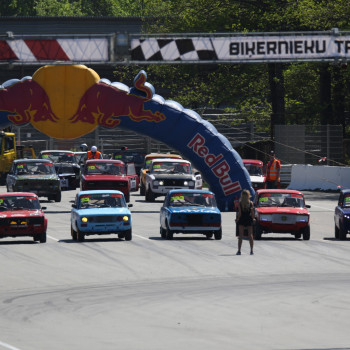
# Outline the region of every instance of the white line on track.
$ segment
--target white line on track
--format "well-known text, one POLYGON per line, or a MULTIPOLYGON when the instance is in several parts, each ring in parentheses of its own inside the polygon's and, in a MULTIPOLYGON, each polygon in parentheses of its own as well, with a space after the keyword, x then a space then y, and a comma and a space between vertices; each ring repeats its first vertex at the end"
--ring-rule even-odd
POLYGON ((150 239, 139 235, 133 235, 135 236, 145 240, 149 240, 150 239))
POLYGON ((312 203, 312 208, 315 207, 323 209, 330 211, 334 211, 334 209, 331 209, 320 206, 313 204, 312 203))
MULTIPOLYGON (((146 240, 150 240, 148 238, 138 235, 134 235, 136 234, 132 235, 142 239, 146 240)), ((58 239, 57 239, 49 235, 47 235, 47 238, 49 238, 57 242, 60 240, 58 239)))
POLYGON ((0 341, 0 346, 11 350, 20 350, 20 349, 11 345, 0 341))
POLYGON ((59 240, 49 235, 47 235, 47 238, 49 238, 57 242, 59 241, 59 240))

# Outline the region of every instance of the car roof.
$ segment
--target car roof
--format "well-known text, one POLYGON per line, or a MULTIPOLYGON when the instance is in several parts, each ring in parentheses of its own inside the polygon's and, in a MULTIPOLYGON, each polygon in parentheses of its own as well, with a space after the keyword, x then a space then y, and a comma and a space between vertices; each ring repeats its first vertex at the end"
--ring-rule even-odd
POLYGON ((294 194, 298 194, 303 195, 303 193, 297 190, 281 189, 261 189, 256 191, 256 194, 273 193, 279 193, 294 194))
POLYGON ((145 156, 145 159, 154 158, 173 158, 182 159, 182 156, 178 154, 174 154, 166 153, 168 154, 160 153, 150 153, 145 156))
POLYGON ((59 153, 73 153, 71 154, 75 153, 74 151, 66 150, 41 150, 39 154, 47 152, 54 153, 54 152, 59 153))
POLYGON ((344 194, 346 194, 350 193, 350 189, 343 189, 340 191, 344 194))
POLYGON ((27 192, 12 192, 8 193, 0 193, 0 197, 4 197, 19 196, 29 196, 38 198, 38 197, 35 193, 27 192))
POLYGON ((168 192, 170 196, 173 193, 179 193, 177 192, 186 193, 200 193, 211 194, 215 194, 209 190, 203 190, 197 189, 199 190, 191 189, 173 189, 168 192))
POLYGON ((120 160, 106 159, 90 159, 86 161, 86 164, 91 163, 100 163, 98 162, 104 163, 108 162, 109 163, 115 163, 119 165, 125 165, 125 163, 124 162, 120 160))
POLYGON ((152 164, 154 162, 162 161, 160 162, 174 162, 174 161, 185 164, 189 164, 191 163, 187 160, 181 159, 177 159, 161 158, 156 158, 151 160, 152 164))
POLYGON ((29 159, 25 158, 21 158, 23 159, 17 159, 12 162, 19 163, 24 163, 22 162, 29 163, 27 162, 35 163, 39 162, 44 163, 48 163, 53 164, 53 162, 51 160, 47 159, 40 159, 34 158, 36 159, 27 158, 29 159))
POLYGON ((246 164, 246 163, 248 164, 252 164, 263 165, 263 162, 259 160, 249 159, 242 159, 243 163, 246 164))
POLYGON ((78 196, 92 194, 124 194, 120 191, 116 190, 86 190, 84 191, 80 191, 78 194, 78 196))

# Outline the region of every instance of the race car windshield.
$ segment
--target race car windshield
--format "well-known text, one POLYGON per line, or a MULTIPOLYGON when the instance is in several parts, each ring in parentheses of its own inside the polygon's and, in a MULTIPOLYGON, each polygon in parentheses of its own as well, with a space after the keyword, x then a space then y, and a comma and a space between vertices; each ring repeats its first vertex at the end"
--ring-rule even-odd
POLYGON ((85 168, 85 174, 88 175, 125 175, 125 169, 123 165, 115 163, 111 163, 105 162, 107 163, 98 162, 100 163, 94 163, 88 164, 85 168))
POLYGON ((304 208, 305 206, 304 198, 299 194, 281 193, 264 193, 259 196, 258 203, 258 207, 291 207, 304 208))
POLYGON ((74 169, 72 166, 59 166, 54 168, 56 168, 57 175, 58 174, 75 174, 74 169))
POLYGON ((169 205, 175 207, 193 206, 206 207, 216 207, 216 202, 214 196, 211 194, 189 193, 173 193, 170 198, 169 205))
POLYGON ((246 163, 244 165, 248 172, 250 176, 262 176, 262 167, 258 166, 258 165, 246 163))
POLYGON ((110 207, 114 208, 121 207, 126 207, 126 203, 123 197, 123 195, 119 194, 94 194, 90 195, 86 195, 80 196, 79 201, 79 209, 102 208, 110 207))
POLYGON ((350 207, 350 195, 346 196, 345 195, 344 202, 344 207, 350 207))
POLYGON ((41 209, 39 200, 35 197, 31 196, 8 196, 0 198, 0 211, 9 210, 39 210, 41 209))
POLYGON ((16 164, 15 173, 17 175, 48 175, 55 174, 56 172, 54 167, 52 163, 34 162, 24 162, 22 163, 18 163, 16 164))
POLYGON ((42 159, 48 159, 54 162, 55 163, 61 163, 65 162, 70 163, 75 163, 76 161, 76 159, 73 153, 61 152, 48 152, 46 153, 42 153, 41 156, 42 159))
POLYGON ((156 174, 191 174, 191 170, 190 165, 186 163, 170 162, 154 162, 152 166, 151 173, 156 174))

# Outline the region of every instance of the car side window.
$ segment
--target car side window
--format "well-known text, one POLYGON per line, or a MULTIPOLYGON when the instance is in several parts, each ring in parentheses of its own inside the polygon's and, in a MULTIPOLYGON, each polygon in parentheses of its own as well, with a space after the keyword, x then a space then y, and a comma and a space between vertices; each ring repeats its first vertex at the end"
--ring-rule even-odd
POLYGON ((340 206, 344 205, 343 204, 343 194, 341 193, 339 197, 338 204, 340 206))

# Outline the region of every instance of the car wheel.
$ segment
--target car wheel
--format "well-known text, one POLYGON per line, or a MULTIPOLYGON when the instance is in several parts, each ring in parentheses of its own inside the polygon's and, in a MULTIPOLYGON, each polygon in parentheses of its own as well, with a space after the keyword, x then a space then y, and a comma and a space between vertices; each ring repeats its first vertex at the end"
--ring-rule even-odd
POLYGON ((59 192, 55 195, 54 200, 56 202, 61 202, 61 192, 59 192))
POLYGON ((168 240, 172 240, 173 238, 173 232, 168 226, 167 224, 166 235, 166 239, 168 240))
POLYGON ((167 238, 166 237, 166 230, 161 227, 160 228, 160 234, 163 239, 167 238))
POLYGON ((303 240, 309 240, 310 238, 310 226, 308 226, 304 228, 303 233, 303 240))
POLYGON ((222 238, 222 230, 220 227, 220 230, 214 232, 214 236, 215 240, 221 240, 222 238))
POLYGON ((256 223, 255 227, 254 236, 255 240, 260 240, 262 235, 263 230, 262 229, 261 225, 258 223, 256 223))
POLYGON ((213 237, 213 233, 205 233, 207 239, 211 239, 213 237))
POLYGON ((293 236, 295 236, 295 239, 300 239, 302 234, 300 232, 298 233, 297 233, 293 236))
POLYGON ((145 188, 143 184, 144 183, 141 183, 140 188, 140 195, 143 195, 141 196, 145 195, 145 188))
POLYGON ((40 234, 40 240, 39 238, 40 243, 46 243, 47 238, 46 233, 45 231, 44 233, 40 234))
POLYGON ((39 241, 40 241, 40 234, 37 234, 33 235, 33 241, 36 241, 34 242, 39 241))
POLYGON ((71 234, 72 240, 76 241, 77 239, 77 234, 75 230, 74 232, 72 225, 71 228, 71 234))
POLYGON ((339 230, 337 226, 335 224, 334 235, 335 233, 335 238, 338 239, 339 239, 339 230))
POLYGON ((339 232, 339 239, 342 240, 346 240, 346 233, 347 233, 340 225, 339 232))
POLYGON ((150 202, 154 202, 155 200, 155 196, 151 189, 148 189, 146 192, 146 197, 145 195, 146 201, 150 202))
POLYGON ((125 199, 127 203, 130 202, 130 193, 129 193, 125 195, 125 199))
POLYGON ((85 236, 83 232, 78 229, 78 228, 77 226, 76 236, 77 234, 77 239, 79 242, 83 242, 85 238, 85 236))
POLYGON ((125 240, 127 241, 131 241, 132 239, 132 230, 130 229, 128 230, 126 230, 125 233, 125 240))

